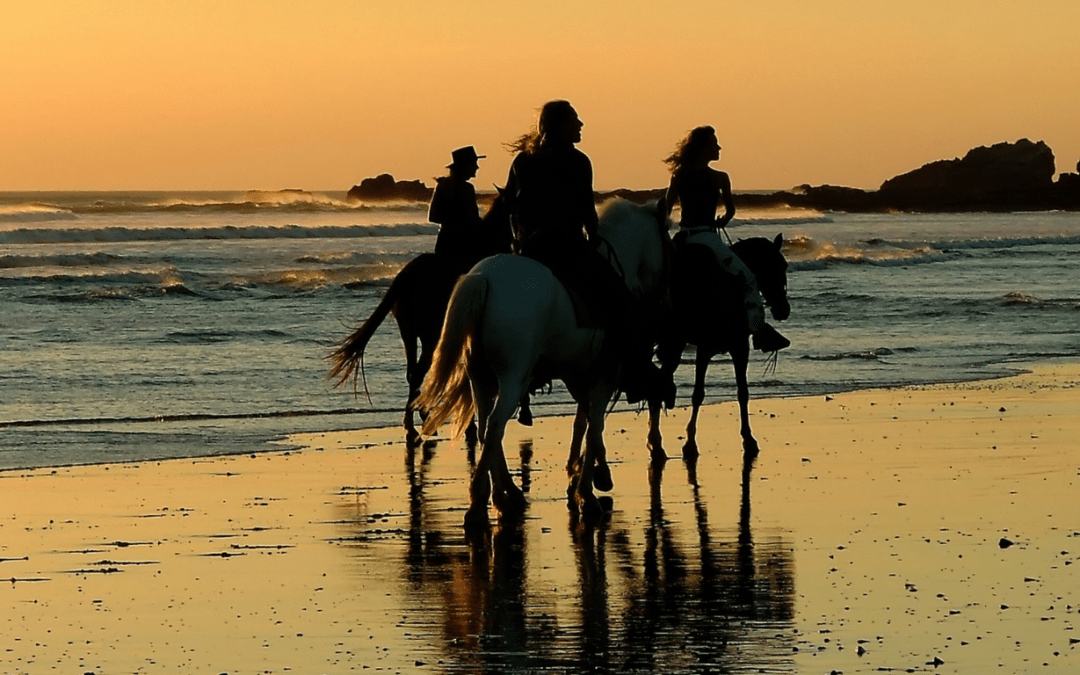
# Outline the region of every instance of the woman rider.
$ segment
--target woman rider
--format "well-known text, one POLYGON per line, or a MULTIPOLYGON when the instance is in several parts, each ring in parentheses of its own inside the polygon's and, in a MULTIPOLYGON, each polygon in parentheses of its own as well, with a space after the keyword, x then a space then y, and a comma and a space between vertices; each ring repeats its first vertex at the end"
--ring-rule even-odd
POLYGON ((709 167, 710 162, 719 160, 721 148, 713 126, 702 126, 694 129, 678 144, 673 154, 663 161, 669 165, 672 175, 665 199, 668 215, 677 200, 682 204, 680 230, 687 233, 686 242, 708 246, 715 254, 722 270, 736 278, 745 290, 744 302, 754 347, 765 352, 774 352, 789 346, 790 342, 765 321, 763 298, 758 290, 754 275, 720 238, 717 228, 723 228, 736 215, 728 173, 709 167), (717 219, 716 212, 722 198, 725 206, 725 214, 717 219))
MULTIPOLYGON (((652 363, 652 348, 632 321, 634 302, 624 282, 595 250, 598 240, 598 218, 593 190, 591 160, 574 145, 580 141, 583 124, 571 104, 564 100, 554 100, 543 105, 536 130, 526 133, 508 146, 516 155, 512 163, 505 190, 510 200, 511 215, 517 251, 546 265, 567 288, 581 298, 587 310, 606 331, 616 354, 622 357, 624 375, 621 386, 630 402, 644 399, 652 388, 660 388, 660 372, 652 363)), ((663 397, 667 390, 656 392, 663 397)))

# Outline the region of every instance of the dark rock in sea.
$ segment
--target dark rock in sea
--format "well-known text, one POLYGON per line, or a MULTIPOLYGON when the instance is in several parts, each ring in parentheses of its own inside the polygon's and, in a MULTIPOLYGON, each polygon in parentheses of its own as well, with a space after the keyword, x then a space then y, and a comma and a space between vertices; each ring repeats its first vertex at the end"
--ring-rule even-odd
POLYGON ((1052 150, 1042 141, 1034 143, 1025 138, 1013 143, 999 143, 989 147, 973 148, 962 159, 940 160, 885 181, 877 193, 878 203, 898 210, 935 211, 969 211, 974 210, 1007 211, 1046 208, 1053 202, 1055 162, 1052 150))
POLYGON ((372 202, 406 201, 413 202, 425 202, 429 201, 435 189, 427 187, 421 180, 396 181, 391 174, 381 174, 372 178, 366 178, 358 185, 353 186, 347 193, 347 199, 351 201, 372 202))

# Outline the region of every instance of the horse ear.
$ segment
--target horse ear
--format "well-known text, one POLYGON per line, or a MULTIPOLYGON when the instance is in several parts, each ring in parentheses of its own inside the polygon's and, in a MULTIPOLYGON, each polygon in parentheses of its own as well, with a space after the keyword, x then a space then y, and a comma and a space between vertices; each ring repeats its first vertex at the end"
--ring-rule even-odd
POLYGON ((777 250, 781 250, 783 245, 783 237, 782 233, 776 236, 773 242, 777 249, 777 250))

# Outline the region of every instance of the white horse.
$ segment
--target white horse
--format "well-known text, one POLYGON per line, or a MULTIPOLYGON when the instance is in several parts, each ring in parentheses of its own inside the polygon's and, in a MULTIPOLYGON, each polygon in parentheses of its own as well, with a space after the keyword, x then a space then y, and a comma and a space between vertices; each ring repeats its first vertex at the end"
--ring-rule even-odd
MULTIPOLYGON (((531 382, 534 369, 541 358, 554 377, 563 380, 578 406, 567 472, 571 479, 571 502, 589 519, 602 512, 593 490, 595 468, 600 478, 598 488, 610 489, 603 436, 605 411, 618 387, 619 360, 601 352, 604 331, 578 326, 570 296, 546 266, 526 257, 499 254, 482 261, 457 282, 431 367, 417 403, 429 411, 423 433, 430 434, 452 416, 457 436, 477 413, 482 450, 470 484, 470 506, 465 517, 466 526, 486 522, 489 495, 502 517, 521 514, 526 499, 509 474, 502 445, 505 426, 531 382)), ((600 208, 600 253, 608 258, 636 298, 665 291, 665 265, 669 243, 666 220, 653 205, 641 206, 616 198, 600 208)))

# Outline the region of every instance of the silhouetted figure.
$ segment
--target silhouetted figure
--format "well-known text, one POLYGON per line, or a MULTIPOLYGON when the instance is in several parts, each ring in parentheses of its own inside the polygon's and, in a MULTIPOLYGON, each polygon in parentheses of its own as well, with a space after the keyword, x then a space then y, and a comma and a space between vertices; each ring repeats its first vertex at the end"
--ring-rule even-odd
POLYGON ((579 324, 605 329, 608 353, 623 360, 621 387, 631 403, 644 399, 650 388, 662 387, 660 373, 652 364, 652 348, 633 321, 636 304, 626 285, 609 263, 595 249, 599 245, 598 220, 592 183, 593 173, 590 158, 574 146, 581 140, 583 123, 569 101, 555 100, 544 104, 536 128, 508 145, 517 154, 512 163, 505 189, 511 208, 516 251, 546 265, 580 303, 576 302, 579 324))
POLYGON ((448 175, 437 179, 436 187, 430 203, 428 217, 429 221, 440 225, 434 252, 460 273, 464 273, 483 257, 481 253, 480 231, 481 223, 474 185, 469 182, 478 172, 478 160, 486 157, 477 154, 472 145, 453 150, 448 175))
POLYGON ((682 212, 679 237, 684 237, 685 244, 697 244, 706 246, 714 252, 722 270, 736 278, 745 292, 744 300, 754 347, 765 352, 774 352, 789 346, 790 342, 765 321, 763 299, 753 274, 720 238, 718 228, 724 228, 736 213, 728 173, 709 167, 710 162, 719 160, 721 148, 712 126, 702 126, 694 129, 678 144, 673 154, 664 160, 670 167, 672 176, 665 198, 666 208, 669 215, 677 201, 681 203, 682 212), (726 207, 723 216, 717 218, 716 213, 721 199, 726 207))

